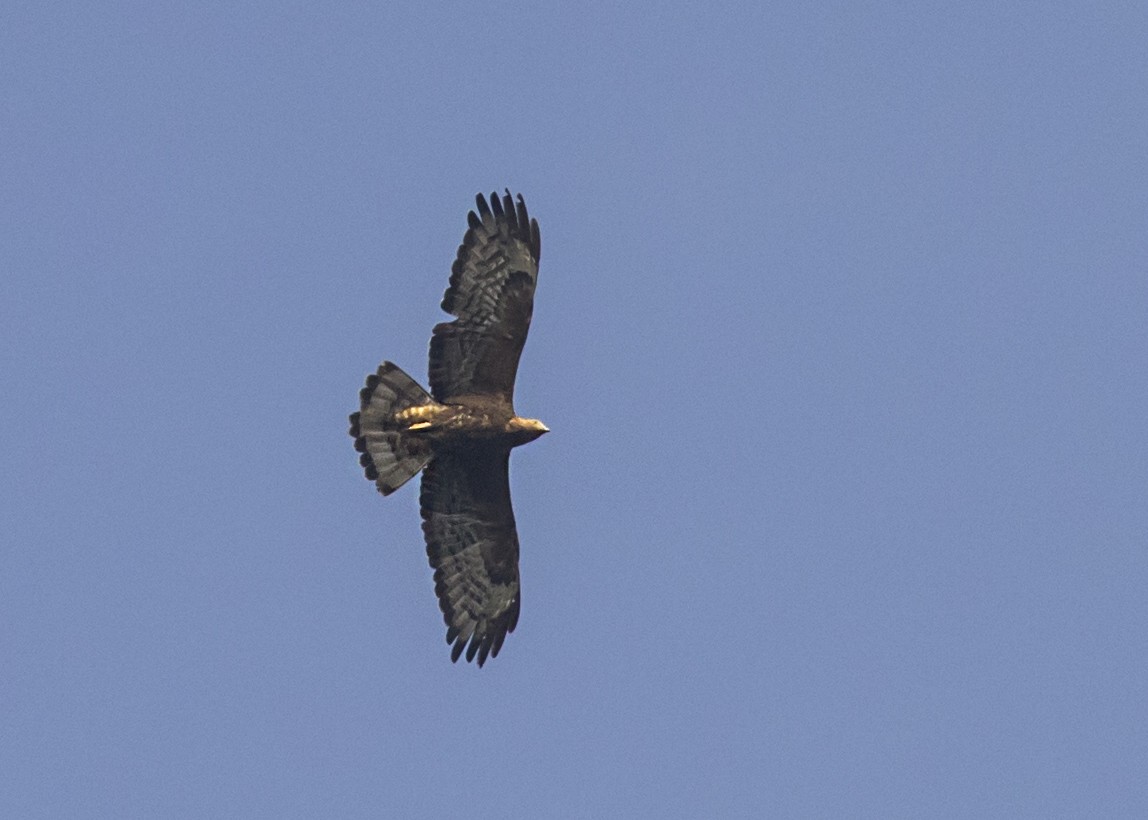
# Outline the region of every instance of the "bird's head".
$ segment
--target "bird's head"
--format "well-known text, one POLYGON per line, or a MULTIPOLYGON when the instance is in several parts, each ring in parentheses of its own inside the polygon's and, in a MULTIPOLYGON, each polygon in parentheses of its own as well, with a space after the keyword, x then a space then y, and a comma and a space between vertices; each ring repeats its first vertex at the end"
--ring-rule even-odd
POLYGON ((513 417, 508 424, 508 431, 514 434, 519 443, 525 443, 533 440, 550 431, 543 423, 535 419, 530 419, 518 417, 513 417))

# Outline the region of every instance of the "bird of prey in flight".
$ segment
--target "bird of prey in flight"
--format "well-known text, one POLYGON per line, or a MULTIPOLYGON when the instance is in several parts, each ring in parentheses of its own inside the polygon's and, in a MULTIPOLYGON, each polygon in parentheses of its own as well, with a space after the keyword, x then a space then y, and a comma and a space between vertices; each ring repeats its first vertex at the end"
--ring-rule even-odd
POLYGON ((522 195, 515 200, 507 190, 504 196, 476 197, 477 210, 468 213, 468 227, 454 263, 441 308, 456 319, 435 325, 430 342, 429 393, 394 364, 385 360, 360 392, 360 410, 350 415, 350 431, 364 471, 385 497, 423 470, 420 500, 423 533, 454 662, 463 654, 480 665, 498 654, 507 635, 517 624, 520 608, 519 545, 510 497, 508 469, 510 450, 549 431, 540 421, 519 417, 512 406, 516 372, 530 324, 540 256, 540 235, 537 221, 529 217, 522 195))

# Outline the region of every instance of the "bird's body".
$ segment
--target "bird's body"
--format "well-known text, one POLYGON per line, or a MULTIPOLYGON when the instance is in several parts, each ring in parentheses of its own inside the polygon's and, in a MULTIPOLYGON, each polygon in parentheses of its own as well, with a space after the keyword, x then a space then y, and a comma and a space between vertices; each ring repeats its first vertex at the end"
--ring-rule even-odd
POLYGON ((529 218, 521 195, 515 203, 508 191, 504 197, 476 198, 478 212, 468 213, 468 229, 458 253, 441 307, 458 318, 435 326, 430 343, 430 393, 395 365, 385 361, 360 392, 360 410, 350 416, 351 430, 365 473, 386 496, 423 470, 420 498, 426 547, 454 661, 464 653, 481 666, 489 656, 496 656, 518 619, 520 600, 517 532, 509 495, 509 450, 549 432, 540 421, 518 417, 513 408, 513 383, 531 319, 540 248, 538 223, 529 218))
POLYGON ((538 421, 515 416, 513 408, 498 400, 486 401, 483 397, 456 397, 456 403, 446 404, 435 403, 408 408, 393 415, 395 429, 404 430, 412 436, 423 439, 434 445, 455 446, 481 439, 511 447, 528 443, 549 430, 538 421))

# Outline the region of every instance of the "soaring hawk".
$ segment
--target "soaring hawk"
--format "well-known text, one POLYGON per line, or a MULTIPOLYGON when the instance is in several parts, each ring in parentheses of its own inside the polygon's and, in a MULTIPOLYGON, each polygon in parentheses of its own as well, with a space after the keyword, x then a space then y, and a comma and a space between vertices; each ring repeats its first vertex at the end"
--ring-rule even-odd
POLYGON ((504 197, 477 195, 477 210, 468 213, 468 227, 454 263, 441 309, 458 318, 435 326, 430 342, 429 394, 393 363, 384 361, 360 393, 361 409, 350 416, 350 430, 366 474, 386 496, 424 469, 420 497, 423 533, 454 662, 464 653, 481 667, 489 656, 497 656, 507 635, 517 624, 520 606, 519 545, 509 491, 508 467, 510 450, 549 431, 540 421, 517 417, 512 404, 517 367, 530 325, 540 257, 540 234, 537 222, 529 217, 521 194, 515 201, 507 190, 504 197))

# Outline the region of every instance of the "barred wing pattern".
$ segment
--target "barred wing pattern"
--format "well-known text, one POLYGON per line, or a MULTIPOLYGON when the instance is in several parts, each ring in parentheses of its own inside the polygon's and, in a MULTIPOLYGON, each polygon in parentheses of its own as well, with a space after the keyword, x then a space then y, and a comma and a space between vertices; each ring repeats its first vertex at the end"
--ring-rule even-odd
POLYGON ((475 659, 480 667, 489 656, 496 657, 508 633, 514 631, 520 612, 520 586, 518 568, 519 545, 511 503, 508 472, 509 448, 476 444, 438 450, 423 474, 420 501, 428 558, 434 571, 435 589, 448 628, 446 641, 453 644, 452 660, 456 661, 465 651, 468 662, 475 659))
POLYGON ((530 218, 521 194, 515 202, 508 190, 502 199, 492 193, 489 206, 483 194, 476 197, 477 211, 468 212, 468 228, 453 266, 449 286, 444 295, 441 308, 458 319, 436 325, 431 339, 429 381, 434 399, 445 403, 458 396, 483 395, 512 403, 516 372, 531 320, 540 253, 539 224, 530 218))

